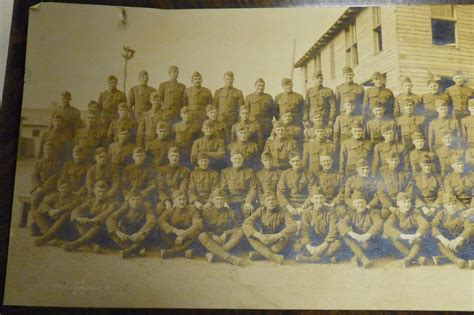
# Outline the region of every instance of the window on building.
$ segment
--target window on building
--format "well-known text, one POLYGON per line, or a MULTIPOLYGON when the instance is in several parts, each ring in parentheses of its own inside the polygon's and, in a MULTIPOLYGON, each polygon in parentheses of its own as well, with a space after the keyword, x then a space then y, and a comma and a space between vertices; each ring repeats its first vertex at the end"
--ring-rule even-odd
POLYGON ((316 73, 321 70, 321 54, 319 53, 317 53, 314 58, 314 73, 316 73))
POLYGON ((431 14, 432 36, 432 43, 435 45, 456 45, 456 20, 454 6, 452 5, 431 5, 431 14))
POLYGON ((330 44, 330 74, 331 80, 335 80, 336 76, 336 68, 335 51, 334 44, 332 41, 330 44))
POLYGON ((375 7, 372 9, 373 17, 373 25, 374 43, 374 47, 375 53, 377 53, 383 50, 382 32, 381 21, 381 14, 380 7, 375 7))
POLYGON ((35 137, 39 137, 40 135, 40 130, 38 129, 33 129, 32 132, 32 136, 35 137))
POLYGON ((356 24, 354 20, 345 30, 345 34, 346 52, 346 65, 351 66, 353 67, 358 65, 358 60, 357 41, 356 24))

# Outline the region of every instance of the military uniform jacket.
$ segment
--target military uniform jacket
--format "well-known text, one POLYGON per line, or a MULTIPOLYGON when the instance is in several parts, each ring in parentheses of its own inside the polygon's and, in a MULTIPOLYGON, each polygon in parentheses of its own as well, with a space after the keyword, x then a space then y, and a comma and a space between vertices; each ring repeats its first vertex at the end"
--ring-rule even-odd
POLYGON ((375 144, 384 140, 384 139, 381 132, 384 127, 387 126, 391 127, 395 132, 396 130, 396 125, 395 120, 391 119, 382 118, 382 119, 375 118, 370 120, 367 123, 367 135, 369 140, 374 144, 375 144))
POLYGON ((161 101, 161 109, 165 111, 165 112, 169 112, 171 117, 175 117, 179 116, 179 112, 181 107, 183 107, 184 103, 184 93, 187 87, 183 84, 176 81, 178 80, 170 80, 160 84, 158 89, 158 93, 161 101))
POLYGON ((180 165, 172 166, 168 164, 158 168, 158 191, 163 194, 167 194, 171 199, 171 195, 174 191, 178 190, 186 194, 189 184, 190 171, 185 167, 180 165))
POLYGON ((277 198, 280 206, 285 207, 290 204, 294 207, 298 207, 302 205, 305 201, 309 194, 309 189, 314 185, 318 185, 317 179, 313 173, 303 168, 297 171, 290 168, 290 169, 283 171, 277 185, 277 198))
POLYGON ((195 87, 190 87, 185 90, 183 98, 184 98, 184 105, 188 107, 192 111, 193 115, 197 115, 202 122, 206 116, 205 112, 206 106, 213 103, 212 93, 208 88, 202 87, 199 88, 195 87))
POLYGON ((250 120, 257 121, 261 124, 263 128, 270 129, 271 127, 271 122, 273 117, 276 116, 276 109, 271 95, 266 93, 259 94, 253 93, 248 95, 245 99, 244 104, 250 109, 249 116, 250 120))
POLYGON ((296 122, 302 123, 303 119, 304 111, 304 99, 302 95, 296 92, 286 93, 288 92, 284 92, 279 94, 275 97, 275 104, 277 105, 278 117, 280 117, 282 112, 286 111, 288 109, 293 113, 293 117, 296 122))
POLYGON ((52 116, 54 116, 58 114, 63 116, 63 125, 65 126, 64 131, 66 138, 70 139, 74 139, 76 129, 80 128, 82 125, 81 115, 79 110, 72 106, 60 106, 55 109, 52 116))
POLYGON ((443 209, 437 213, 431 223, 433 238, 441 235, 449 239, 453 239, 459 236, 463 237, 464 239, 468 241, 473 238, 474 234, 474 222, 468 218, 464 217, 462 213, 457 213, 453 215, 448 214, 447 210, 443 209))
POLYGON ((108 148, 108 153, 111 163, 114 164, 121 169, 133 161, 133 151, 135 146, 132 142, 127 142, 123 144, 117 141, 110 144, 108 148))
POLYGON ((70 138, 68 139, 65 133, 64 129, 53 129, 49 129, 42 135, 40 143, 39 150, 37 158, 41 158, 43 155, 44 147, 45 143, 50 142, 53 144, 53 147, 56 154, 57 158, 63 161, 70 158, 73 146, 73 139, 70 138))
POLYGON ((325 207, 321 209, 317 209, 309 208, 304 210, 301 215, 300 236, 301 242, 303 246, 312 244, 311 237, 312 233, 316 234, 318 238, 324 238, 324 242, 331 242, 335 241, 338 237, 337 224, 337 219, 336 215, 332 211, 325 207))
POLYGON ((72 211, 71 216, 71 221, 74 221, 79 218, 84 217, 89 218, 93 218, 97 219, 100 223, 104 223, 111 214, 117 209, 117 205, 115 201, 111 198, 107 198, 102 200, 99 200, 93 197, 88 197, 85 201, 72 211))
POLYGON ((85 151, 89 158, 92 157, 96 148, 103 146, 105 138, 103 133, 103 129, 95 127, 89 128, 81 128, 77 129, 75 139, 75 144, 81 146, 85 151))
POLYGON ((409 166, 408 170, 413 174, 421 172, 421 167, 419 164, 420 161, 423 156, 428 155, 431 159, 435 159, 435 155, 431 152, 426 150, 422 150, 414 149, 409 153, 408 158, 409 161, 410 162, 406 163, 407 168, 409 166))
POLYGON ((379 88, 377 87, 371 87, 365 92, 363 104, 364 108, 364 112, 370 115, 372 114, 372 108, 376 106, 379 102, 385 109, 385 115, 389 117, 393 117, 393 112, 394 96, 391 90, 384 87, 379 88))
POLYGON ((165 117, 164 111, 158 108, 155 108, 143 113, 138 125, 136 139, 137 146, 145 147, 146 144, 156 138, 156 126, 158 122, 163 120, 165 121, 170 119, 170 117, 165 117))
POLYGON ((210 158, 210 160, 221 160, 225 155, 225 149, 224 140, 220 138, 216 137, 208 137, 204 136, 194 141, 192 146, 191 155, 191 162, 196 163, 198 154, 201 153, 214 154, 210 158))
POLYGON ((129 104, 133 109, 135 113, 142 113, 147 111, 151 109, 150 95, 154 92, 156 92, 155 88, 145 85, 138 85, 131 88, 129 92, 129 96, 128 98, 129 104))
POLYGON ((80 199, 76 194, 72 193, 67 194, 63 194, 56 192, 47 195, 43 200, 40 205, 37 211, 39 211, 44 214, 53 209, 59 209, 63 212, 70 212, 79 205, 80 199))
POLYGON ((454 111, 467 112, 468 112, 467 108, 468 100, 470 97, 474 95, 474 90, 471 88, 465 85, 460 86, 458 85, 455 85, 451 86, 446 89, 446 93, 450 96, 452 103, 454 111))
POLYGON ((143 197, 147 197, 152 194, 156 187, 155 174, 154 169, 150 166, 145 164, 141 165, 137 165, 136 163, 131 163, 124 168, 122 176, 122 188, 123 194, 126 198, 128 192, 132 189, 135 188, 139 189, 143 197))
POLYGON ((439 194, 444 191, 444 185, 440 175, 434 173, 428 174, 423 173, 419 173, 414 175, 415 190, 415 194, 418 200, 420 200, 422 204, 429 204, 437 202, 438 197, 442 194, 439 194))
POLYGON ((264 143, 262 127, 257 121, 250 121, 242 122, 244 121, 239 121, 232 126, 231 132, 231 136, 230 141, 232 142, 236 142, 237 140, 237 130, 242 127, 244 127, 248 130, 249 134, 249 138, 251 141, 256 143, 261 148, 263 148, 264 143))
POLYGON ((272 169, 263 169, 258 172, 257 173, 259 198, 262 198, 264 193, 268 191, 271 191, 276 192, 277 188, 277 185, 282 172, 281 170, 275 167, 270 168, 272 169))
POLYGON ((130 234, 137 233, 146 235, 150 233, 155 226, 157 220, 153 210, 149 204, 143 204, 135 209, 131 208, 128 202, 125 202, 121 207, 110 216, 106 222, 108 232, 111 234, 117 231, 121 231, 130 234))
POLYGON ((324 87, 316 87, 316 86, 309 89, 306 96, 304 107, 304 121, 309 121, 310 113, 314 111, 318 111, 323 115, 325 125, 329 122, 334 123, 336 116, 336 101, 334 93, 330 88, 324 87))
POLYGON ((427 93, 422 96, 422 101, 425 113, 424 114, 427 118, 429 122, 438 116, 435 106, 435 101, 438 100, 444 100, 448 105, 450 102, 450 98, 448 94, 444 93, 437 93, 435 94, 431 93, 427 93))
POLYGON ((444 179, 444 188, 446 193, 454 194, 465 206, 469 207, 474 199, 472 197, 474 194, 474 174, 466 172, 462 173, 450 172, 444 179))
POLYGON ((322 152, 329 153, 332 157, 335 153, 336 149, 334 144, 328 140, 322 142, 315 140, 315 141, 304 143, 303 148, 303 164, 305 168, 309 168, 310 171, 315 172, 320 172, 321 168, 319 159, 322 152))
POLYGON ((224 87, 217 90, 214 95, 213 101, 213 105, 217 108, 218 112, 218 120, 227 122, 231 124, 235 123, 237 121, 238 113, 239 108, 244 104, 244 100, 243 96, 242 91, 233 87, 224 87))
POLYGON ((253 236, 256 231, 265 234, 273 234, 280 233, 282 237, 288 239, 296 232, 297 228, 296 224, 291 214, 285 209, 281 207, 276 207, 275 209, 269 210, 265 207, 260 207, 247 218, 242 225, 242 229, 245 235, 249 238, 253 236))
POLYGON ((210 195, 212 191, 219 187, 219 173, 213 170, 209 169, 204 170, 198 167, 196 167, 190 174, 189 184, 188 191, 190 204, 196 201, 203 203, 208 203, 210 195))
POLYGON ((108 193, 115 195, 118 191, 120 187, 120 178, 118 170, 114 165, 107 164, 102 166, 94 165, 87 171, 86 182, 87 190, 90 195, 93 195, 95 183, 100 180, 105 180, 108 184, 110 188, 108 193))
POLYGON ((372 207, 372 208, 376 206, 379 202, 377 194, 377 183, 374 177, 371 176, 363 177, 359 175, 355 175, 348 178, 345 184, 344 192, 344 196, 346 204, 350 207, 352 207, 352 194, 356 191, 361 191, 366 195, 368 206, 372 207))
POLYGON ((453 132, 457 135, 460 129, 458 120, 454 119, 446 118, 441 118, 439 117, 431 122, 430 121, 428 132, 428 144, 432 152, 436 148, 442 145, 441 135, 445 131, 453 132))
POLYGON ((337 117, 334 126, 334 143, 341 143, 346 140, 350 138, 351 138, 351 125, 352 123, 359 122, 363 123, 365 119, 361 116, 348 115, 344 113, 337 117))
POLYGON ((426 135, 425 118, 424 116, 420 116, 414 115, 409 116, 408 114, 403 114, 397 118, 396 121, 398 128, 399 137, 402 143, 407 144, 411 144, 412 142, 411 135, 415 132, 420 132, 426 135))
POLYGON ((43 157, 35 162, 33 173, 31 178, 32 184, 32 192, 37 188, 41 188, 44 192, 55 190, 56 186, 56 182, 58 178, 60 169, 60 164, 58 160, 54 158, 47 158, 43 157))
POLYGON ((461 119, 461 135, 462 143, 467 146, 473 148, 474 148, 474 116, 468 116, 461 119))
POLYGON ((98 103, 102 111, 104 119, 108 122, 118 118, 118 105, 121 103, 127 103, 127 98, 125 94, 121 91, 117 89, 112 90, 108 90, 104 91, 99 95, 98 99, 98 103))
POLYGON ((411 93, 410 94, 406 93, 402 93, 397 96, 394 100, 394 113, 395 117, 399 117, 403 111, 403 107, 406 100, 410 100, 414 102, 415 109, 415 113, 420 114, 424 112, 422 105, 422 101, 421 97, 415 94, 411 93))
POLYGON ((226 191, 228 197, 231 202, 236 202, 240 203, 244 202, 248 203, 252 203, 255 201, 257 192, 257 179, 255 174, 253 170, 249 168, 240 168, 230 167, 225 169, 221 171, 220 185, 223 190, 226 191))
POLYGON ((176 146, 176 142, 171 137, 167 137, 169 138, 163 139, 155 138, 155 139, 147 143, 145 147, 146 153, 147 151, 148 158, 152 158, 154 163, 155 167, 158 167, 164 165, 168 162, 167 153, 168 155, 168 148, 176 146))
POLYGON ((181 121, 173 125, 173 132, 175 135, 175 140, 182 153, 183 152, 187 151, 189 155, 193 141, 197 139, 201 132, 201 128, 198 124, 190 122, 185 122, 181 121))
POLYGON ((387 208, 396 206, 396 197, 399 192, 404 192, 413 195, 413 180, 412 176, 408 171, 402 170, 393 171, 387 168, 381 171, 380 179, 377 185, 377 189, 378 197, 383 206, 387 208))
POLYGON ((91 164, 85 160, 80 163, 76 163, 75 161, 69 161, 65 163, 62 170, 61 177, 62 178, 68 181, 72 191, 80 195, 87 192, 86 183, 86 179, 88 170, 91 166, 91 164))
POLYGON ((346 97, 351 97, 354 101, 357 107, 360 111, 360 106, 362 105, 364 97, 365 90, 362 86, 356 83, 352 82, 353 83, 343 83, 336 87, 335 92, 335 96, 337 104, 337 113, 339 113, 340 108, 342 100, 346 97))
POLYGON ((218 209, 212 204, 211 204, 203 208, 201 216, 203 221, 204 231, 220 236, 224 233, 233 231, 240 230, 243 222, 242 216, 238 214, 233 210, 227 207, 225 207, 218 209))
POLYGON ((246 142, 234 142, 230 144, 229 143, 228 149, 229 155, 234 150, 239 150, 243 155, 245 159, 245 164, 249 167, 254 167, 256 163, 257 157, 259 150, 257 144, 248 141, 246 142))
POLYGON ((318 173, 319 184, 321 189, 329 203, 334 202, 336 205, 344 202, 345 177, 337 172, 333 171, 328 171, 324 170, 318 173))
POLYGON ((383 228, 383 220, 378 211, 372 210, 367 210, 362 213, 358 213, 356 210, 350 210, 339 223, 338 226, 339 233, 343 236, 345 236, 351 231, 355 233, 361 234, 370 233, 372 237, 381 233, 383 228))
POLYGON ((384 142, 377 143, 374 147, 373 159, 372 168, 372 174, 378 174, 381 167, 386 165, 387 163, 386 161, 390 154, 394 152, 398 154, 400 158, 401 163, 403 164, 405 156, 405 146, 401 143, 394 141, 390 142, 384 142))
POLYGON ((412 209, 407 213, 403 213, 399 210, 395 210, 389 217, 386 222, 384 226, 384 235, 390 238, 395 239, 399 239, 400 234, 407 233, 418 233, 422 236, 426 235, 430 229, 430 225, 419 211, 412 209))
POLYGON ((119 118, 111 122, 107 134, 107 138, 111 141, 118 141, 118 136, 120 129, 125 128, 129 129, 130 133, 130 139, 133 139, 135 136, 137 128, 137 122, 133 119, 129 117, 125 117, 123 118, 119 118))
POLYGON ((440 173, 441 177, 445 177, 448 173, 452 171, 450 160, 450 156, 457 154, 463 156, 464 154, 464 150, 453 145, 447 147, 443 145, 444 146, 438 147, 440 148, 435 149, 437 161, 439 165, 440 173))
POLYGON ((202 219, 199 213, 193 205, 189 205, 185 208, 181 209, 174 207, 165 210, 161 215, 159 219, 159 227, 163 232, 167 234, 171 234, 174 228, 186 230, 187 234, 187 239, 191 239, 195 238, 199 234, 203 227, 202 219))
POLYGON ((274 165, 277 167, 288 166, 288 156, 291 151, 298 151, 298 145, 295 139, 287 138, 281 139, 277 138, 272 139, 268 139, 266 143, 263 151, 271 153, 274 159, 274 165))
POLYGON ((356 162, 360 159, 367 159, 370 163, 371 151, 371 145, 369 141, 363 140, 357 140, 352 138, 343 142, 341 146, 340 153, 340 171, 343 172, 345 171, 347 175, 348 174, 355 170, 356 162))

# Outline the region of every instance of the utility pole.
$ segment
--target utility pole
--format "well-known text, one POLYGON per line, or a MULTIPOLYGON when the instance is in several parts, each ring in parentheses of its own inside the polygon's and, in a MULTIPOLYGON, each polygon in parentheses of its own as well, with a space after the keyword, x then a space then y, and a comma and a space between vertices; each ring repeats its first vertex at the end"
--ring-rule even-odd
POLYGON ((123 92, 126 93, 126 89, 127 73, 128 60, 129 60, 134 57, 135 52, 136 51, 132 49, 128 47, 130 46, 124 46, 123 49, 122 55, 124 59, 124 69, 123 88, 123 92))

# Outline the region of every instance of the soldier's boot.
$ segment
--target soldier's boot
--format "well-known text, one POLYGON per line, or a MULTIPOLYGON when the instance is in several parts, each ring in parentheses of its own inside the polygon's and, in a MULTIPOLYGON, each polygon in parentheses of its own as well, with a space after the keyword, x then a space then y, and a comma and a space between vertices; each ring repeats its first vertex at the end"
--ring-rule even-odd
MULTIPOLYGON (((201 243, 210 253, 206 254, 206 258, 211 257, 209 254, 212 254, 212 258, 211 260, 208 259, 209 263, 210 262, 214 261, 214 254, 223 260, 226 260, 229 255, 227 251, 216 242, 208 233, 202 232, 199 236, 199 240, 201 243)), ((230 245, 236 246, 237 243, 233 242, 235 243, 230 245)))
POLYGON ((166 259, 174 257, 177 255, 177 252, 172 249, 163 249, 160 251, 160 255, 161 259, 166 259))
POLYGON ((311 257, 299 254, 295 257, 295 261, 299 263, 306 263, 310 262, 310 259, 311 257))
POLYGON ((357 267, 359 267, 359 259, 355 254, 351 259, 351 264, 357 267))
POLYGON ((273 244, 270 248, 270 250, 274 253, 279 253, 285 249, 287 245, 288 241, 286 238, 281 238, 273 244))
POLYGON ((92 244, 92 251, 95 253, 102 253, 103 251, 103 249, 101 245, 97 244, 92 244))
MULTIPOLYGON (((191 245, 194 241, 194 239, 190 239, 181 244, 182 245, 171 247, 173 248, 166 249, 162 249, 160 255, 162 259, 165 259, 177 256, 179 254, 183 252, 185 256, 187 250, 191 245)), ((191 251, 187 253, 190 254, 192 258, 192 249, 191 251)))
POLYGON ((443 256, 432 256, 432 258, 434 265, 439 266, 437 265, 441 265, 441 263, 443 256))
POLYGON ((339 251, 342 245, 342 243, 340 240, 336 240, 332 242, 331 242, 325 254, 329 258, 331 263, 336 263, 337 261, 336 257, 334 256, 337 251, 339 251))
POLYGON ((373 261, 368 258, 365 256, 361 258, 362 267, 366 269, 371 267, 373 265, 373 261))
POLYGON ((243 262, 241 258, 235 256, 229 255, 226 259, 226 261, 232 265, 237 266, 241 266, 243 262))
POLYGON ((249 260, 253 261, 260 260, 264 258, 261 254, 256 251, 250 251, 249 254, 249 260))
POLYGON ((49 215, 47 213, 43 213, 37 210, 32 213, 32 216, 37 227, 38 227, 41 234, 41 235, 45 235, 48 231, 50 228, 50 220, 48 219, 49 215))
POLYGON ((358 266, 358 262, 360 261, 361 262, 363 267, 366 268, 370 267, 372 265, 372 261, 367 258, 364 251, 360 245, 354 240, 348 237, 343 238, 345 242, 349 247, 350 249, 354 254, 353 260, 355 256, 357 259, 357 263, 353 262, 354 264, 358 266))
POLYGON ((188 249, 184 251, 184 257, 188 259, 191 259, 193 256, 193 251, 192 249, 188 249))
POLYGON ((262 256, 270 260, 270 259, 274 253, 273 251, 269 249, 266 245, 261 242, 260 241, 253 238, 248 238, 248 241, 252 247, 256 250, 256 253, 252 252, 249 253, 249 259, 252 260, 257 260, 261 258, 262 256))
POLYGON ((206 253, 205 255, 206 259, 209 263, 212 263, 214 260, 214 254, 209 252, 210 253, 206 253))
POLYGON ((94 239, 101 230, 101 226, 99 225, 94 225, 77 240, 72 242, 66 243, 63 247, 65 251, 70 251, 74 250, 87 243, 94 239))
POLYGON ((468 265, 470 269, 474 269, 474 260, 469 260, 468 263, 468 265))
POLYGON ((225 252, 229 252, 231 250, 240 243, 244 235, 242 230, 239 230, 232 232, 231 236, 227 242, 226 241, 222 248, 225 252))
POLYGON ((458 268, 463 269, 466 265, 466 261, 458 257, 451 249, 447 248, 442 244, 441 243, 437 245, 441 253, 449 260, 458 266, 458 268))
POLYGON ((275 263, 281 265, 284 263, 284 256, 282 255, 276 254, 272 254, 272 255, 269 260, 270 260, 275 263))
POLYGON ((418 264, 421 266, 425 266, 427 263, 427 258, 425 256, 422 256, 418 257, 418 264))
POLYGON ((123 259, 136 255, 142 248, 141 244, 135 244, 125 249, 120 250, 120 255, 123 259))
POLYGON ((63 214, 44 234, 37 239, 35 240, 34 244, 37 246, 41 246, 47 243, 53 239, 56 235, 57 233, 69 219, 69 215, 67 214, 63 214))

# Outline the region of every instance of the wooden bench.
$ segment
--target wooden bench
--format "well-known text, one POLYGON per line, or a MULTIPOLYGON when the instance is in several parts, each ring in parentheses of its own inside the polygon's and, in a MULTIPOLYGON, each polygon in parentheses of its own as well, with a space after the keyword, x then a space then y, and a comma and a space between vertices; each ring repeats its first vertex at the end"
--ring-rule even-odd
POLYGON ((20 204, 20 214, 17 223, 17 227, 22 228, 26 228, 31 221, 30 215, 31 216, 30 212, 31 206, 31 197, 28 195, 18 195, 17 198, 20 204))

